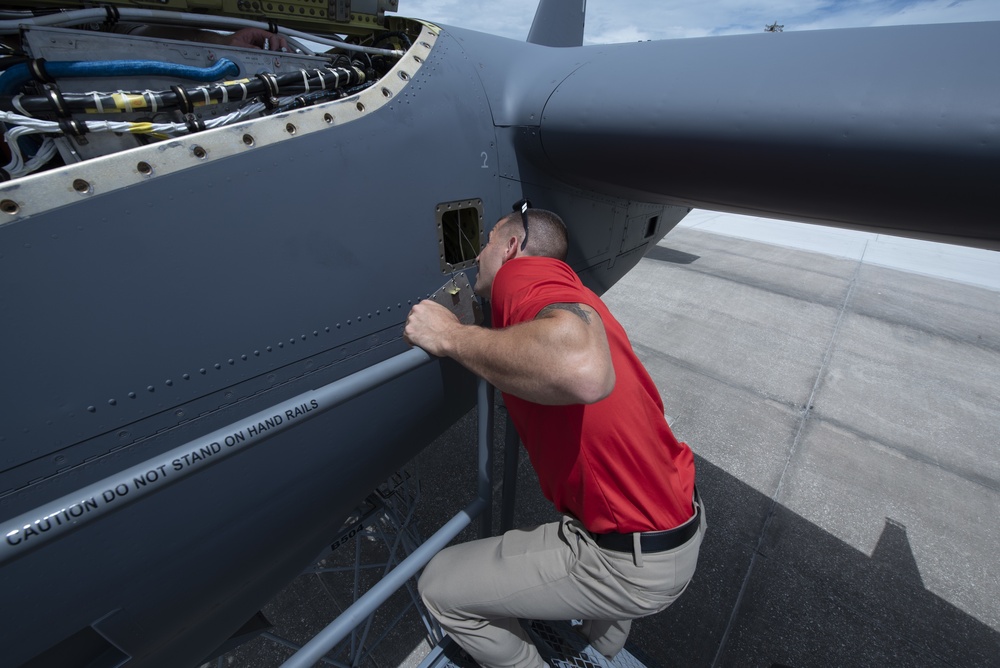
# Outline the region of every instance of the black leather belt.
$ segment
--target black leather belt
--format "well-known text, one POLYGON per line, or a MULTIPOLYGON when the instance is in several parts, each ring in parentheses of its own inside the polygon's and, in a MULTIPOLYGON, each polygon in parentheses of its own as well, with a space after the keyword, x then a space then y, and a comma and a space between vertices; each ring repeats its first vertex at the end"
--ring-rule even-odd
MULTIPOLYGON (((700 525, 700 502, 695 504, 695 513, 685 524, 669 530, 640 533, 640 542, 643 555, 666 551, 679 547, 696 535, 700 525)), ((632 553, 634 546, 634 534, 607 533, 603 534, 592 534, 597 545, 602 548, 620 552, 632 553)))

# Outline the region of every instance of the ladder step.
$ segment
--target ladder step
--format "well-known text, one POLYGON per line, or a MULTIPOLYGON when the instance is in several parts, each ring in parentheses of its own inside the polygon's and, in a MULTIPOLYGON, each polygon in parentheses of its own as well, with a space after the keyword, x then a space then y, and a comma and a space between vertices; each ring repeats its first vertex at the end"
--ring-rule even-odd
MULTIPOLYGON (((552 668, 655 668, 647 660, 638 658, 641 653, 628 645, 612 660, 607 659, 591 647, 583 636, 577 632, 569 622, 533 621, 521 621, 542 656, 552 668)), ((479 668, 477 664, 447 636, 420 664, 419 668, 479 668)))

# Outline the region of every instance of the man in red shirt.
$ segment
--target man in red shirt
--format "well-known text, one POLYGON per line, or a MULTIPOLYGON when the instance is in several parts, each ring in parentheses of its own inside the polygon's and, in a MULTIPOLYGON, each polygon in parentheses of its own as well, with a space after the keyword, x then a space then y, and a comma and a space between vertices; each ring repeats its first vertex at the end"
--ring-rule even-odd
POLYGON ((434 355, 451 357, 501 390, 506 405, 539 478, 543 493, 564 516, 563 521, 445 548, 429 563, 419 581, 422 598, 442 627, 482 666, 545 666, 517 618, 551 620, 581 619, 591 645, 610 659, 624 646, 632 619, 664 610, 681 594, 692 577, 705 528, 705 513, 694 489, 694 460, 690 449, 670 432, 656 387, 634 353, 624 331, 599 298, 583 284, 564 260, 567 249, 566 227, 556 214, 524 206, 497 223, 480 255, 476 293, 491 301, 494 329, 462 325, 446 308, 427 300, 412 308, 404 329, 404 339, 434 355))

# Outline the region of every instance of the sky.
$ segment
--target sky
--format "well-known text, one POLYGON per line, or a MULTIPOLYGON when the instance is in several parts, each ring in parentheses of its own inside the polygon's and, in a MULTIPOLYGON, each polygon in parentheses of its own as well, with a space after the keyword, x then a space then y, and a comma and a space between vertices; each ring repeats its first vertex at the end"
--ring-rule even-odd
MULTIPOLYGON (((787 31, 911 24, 1000 20, 1000 0, 773 0, 766 2, 755 0, 588 0, 585 44, 628 42, 651 39, 665 39, 762 32, 765 26, 776 21, 787 31)), ((472 29, 521 40, 526 38, 538 0, 399 0, 399 14, 442 24, 472 29)))

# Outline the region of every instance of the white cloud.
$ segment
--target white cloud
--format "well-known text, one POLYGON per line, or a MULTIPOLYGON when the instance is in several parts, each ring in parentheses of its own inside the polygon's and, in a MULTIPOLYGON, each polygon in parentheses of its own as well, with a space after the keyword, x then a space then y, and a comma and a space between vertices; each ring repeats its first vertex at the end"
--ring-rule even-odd
MULTIPOLYGON (((763 32, 764 26, 775 21, 785 25, 785 31, 906 24, 1000 20, 1000 0, 774 0, 767 2, 755 0, 590 0, 587 4, 587 22, 585 39, 587 43, 606 43, 741 33, 763 32)), ((507 0, 503 2, 480 0, 400 0, 400 14, 523 40, 527 35, 537 4, 537 0, 507 0)))
POLYGON ((901 25, 985 21, 992 20, 1000 20, 1000 3, 995 0, 923 0, 917 1, 875 2, 870 0, 863 2, 852 2, 839 11, 811 21, 808 15, 802 17, 803 23, 796 29, 838 28, 847 27, 901 25))

